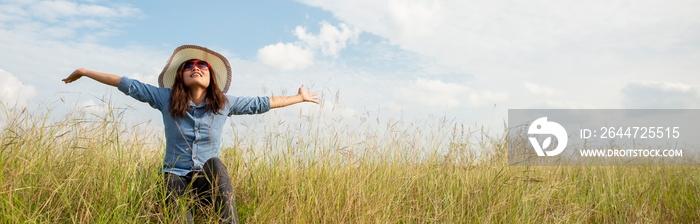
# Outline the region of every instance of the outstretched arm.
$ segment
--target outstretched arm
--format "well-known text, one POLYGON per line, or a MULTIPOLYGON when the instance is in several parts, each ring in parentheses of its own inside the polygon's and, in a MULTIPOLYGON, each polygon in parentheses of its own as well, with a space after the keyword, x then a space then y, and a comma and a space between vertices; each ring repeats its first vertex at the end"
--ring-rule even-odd
POLYGON ((122 77, 115 75, 109 74, 88 70, 84 68, 81 68, 76 70, 66 78, 62 80, 67 84, 72 82, 84 76, 90 77, 91 78, 102 83, 116 87, 117 87, 122 77))
POLYGON ((309 90, 305 90, 303 84, 299 89, 298 94, 293 96, 276 96, 270 97, 270 104, 271 108, 277 108, 286 106, 302 102, 312 102, 318 104, 318 100, 317 93, 313 93, 309 90))

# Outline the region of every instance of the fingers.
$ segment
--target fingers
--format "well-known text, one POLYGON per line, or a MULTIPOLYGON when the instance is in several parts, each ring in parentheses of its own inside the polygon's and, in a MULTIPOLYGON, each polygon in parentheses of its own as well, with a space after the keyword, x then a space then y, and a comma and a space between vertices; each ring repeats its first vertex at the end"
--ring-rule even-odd
POLYGON ((78 79, 75 76, 75 74, 72 74, 68 77, 61 80, 67 84, 72 82, 78 79))
POLYGON ((64 79, 61 80, 66 84, 70 83, 76 80, 77 79, 71 76, 68 77, 64 79))
POLYGON ((302 96, 304 100, 305 101, 309 102, 313 102, 317 104, 320 104, 318 100, 318 95, 317 93, 313 93, 309 90, 307 90, 305 89, 305 85, 302 85, 299 90, 299 92, 302 96))
POLYGON ((312 102, 318 104, 320 104, 318 100, 318 98, 315 98, 311 99, 307 99, 306 102, 312 102))
POLYGON ((82 77, 82 73, 84 69, 85 68, 80 68, 71 73, 67 78, 61 80, 67 84, 72 82, 82 77))
MULTIPOLYGON (((308 101, 311 102, 315 102, 313 103, 319 104, 318 98, 318 94, 316 93, 312 93, 314 94, 311 94, 308 101)), ((311 91, 307 92, 310 93, 310 92, 311 91)))

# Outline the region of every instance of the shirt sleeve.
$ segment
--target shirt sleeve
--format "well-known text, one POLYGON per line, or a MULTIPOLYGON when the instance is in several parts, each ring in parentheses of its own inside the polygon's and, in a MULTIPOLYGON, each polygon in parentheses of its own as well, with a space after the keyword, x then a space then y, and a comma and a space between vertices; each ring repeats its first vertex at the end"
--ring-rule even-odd
POLYGON ((228 116, 234 115, 251 114, 258 114, 267 112, 271 109, 270 104, 269 97, 263 96, 265 97, 239 97, 227 96, 231 105, 231 107, 228 116))
POLYGON ((142 83, 137 80, 126 78, 128 77, 122 77, 122 78, 118 85, 118 89, 127 95, 131 96, 133 98, 142 102, 147 102, 152 107, 156 109, 162 110, 167 103, 169 96, 169 89, 165 88, 160 88, 147 84, 142 83))

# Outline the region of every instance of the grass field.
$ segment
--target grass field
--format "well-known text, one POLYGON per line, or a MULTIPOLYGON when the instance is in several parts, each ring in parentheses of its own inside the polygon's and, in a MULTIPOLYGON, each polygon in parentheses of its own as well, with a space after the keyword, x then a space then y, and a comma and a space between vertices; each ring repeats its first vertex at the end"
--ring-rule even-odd
MULTIPOLYGON (((223 149, 221 155, 233 180, 240 221, 247 223, 698 223, 700 219, 700 174, 698 167, 508 167, 506 137, 490 135, 476 128, 468 128, 440 117, 431 117, 421 123, 390 122, 370 117, 358 118, 358 122, 339 126, 332 122, 322 122, 314 115, 304 117, 296 123, 286 123, 247 132, 239 127, 232 138, 236 147, 223 149)), ((17 109, 3 107, 4 119, 0 136, 0 222, 6 223, 170 223, 157 172, 162 162, 162 139, 154 141, 155 134, 142 124, 130 126, 124 119, 124 110, 111 109, 107 113, 96 115, 81 111, 57 115, 50 107, 41 109, 17 109)), ((215 222, 211 208, 195 208, 196 222, 215 222)))

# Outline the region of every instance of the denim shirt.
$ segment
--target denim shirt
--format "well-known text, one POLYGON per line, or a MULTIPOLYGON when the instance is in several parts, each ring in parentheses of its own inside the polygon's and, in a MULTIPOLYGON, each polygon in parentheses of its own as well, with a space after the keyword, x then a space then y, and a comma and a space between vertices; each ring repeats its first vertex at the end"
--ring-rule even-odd
POLYGON ((205 109, 205 102, 196 105, 190 100, 190 108, 183 118, 174 118, 169 111, 170 97, 171 90, 167 88, 160 88, 140 82, 136 80, 123 77, 118 85, 118 89, 128 95, 142 102, 147 102, 151 107, 160 110, 163 118, 166 140, 164 163, 161 172, 163 171, 183 176, 192 171, 201 171, 203 165, 208 159, 219 156, 223 127, 228 116, 244 114, 257 114, 267 112, 270 108, 270 102, 268 97, 236 97, 226 95, 228 102, 218 115, 205 109))

